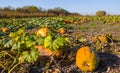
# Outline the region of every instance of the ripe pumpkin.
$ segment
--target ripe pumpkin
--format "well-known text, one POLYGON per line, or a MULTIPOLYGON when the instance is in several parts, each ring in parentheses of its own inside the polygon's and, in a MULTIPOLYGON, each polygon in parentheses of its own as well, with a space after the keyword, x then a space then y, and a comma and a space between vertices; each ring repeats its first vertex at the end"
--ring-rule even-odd
POLYGON ((66 24, 70 24, 72 22, 70 20, 66 20, 64 21, 66 24))
POLYGON ((75 20, 74 24, 78 24, 80 22, 76 21, 75 20))
POLYGON ((61 28, 57 31, 61 34, 63 34, 67 31, 66 30, 65 28, 61 28))
POLYGON ((9 29, 4 27, 3 27, 0 29, 2 32, 5 32, 9 29))
POLYGON ((37 31, 37 36, 41 36, 44 37, 48 35, 49 29, 47 28, 42 28, 37 31))
POLYGON ((90 48, 87 46, 83 47, 79 49, 78 50, 76 56, 76 65, 80 68, 78 69, 82 69, 81 70, 86 72, 87 71, 94 71, 97 67, 99 63, 100 60, 98 56, 95 52, 95 51, 90 48))

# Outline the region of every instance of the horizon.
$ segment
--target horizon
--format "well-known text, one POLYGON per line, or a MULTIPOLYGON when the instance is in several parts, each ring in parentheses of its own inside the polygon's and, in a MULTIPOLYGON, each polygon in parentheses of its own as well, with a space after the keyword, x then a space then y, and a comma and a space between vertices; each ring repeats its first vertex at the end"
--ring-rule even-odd
POLYGON ((56 7, 60 7, 70 12, 76 12, 83 15, 92 15, 96 14, 97 11, 102 11, 100 10, 105 11, 106 11, 107 14, 115 15, 119 15, 120 13, 120 9, 118 8, 119 6, 120 1, 119 0, 113 1, 109 0, 103 1, 105 0, 98 1, 94 0, 88 1, 90 0, 80 0, 76 1, 70 0, 61 0, 59 1, 55 0, 49 1, 51 0, 33 0, 35 1, 31 0, 28 1, 24 0, 19 0, 21 1, 17 0, 11 0, 13 1, 7 0, 1 0, 0 3, 0 7, 4 8, 5 7, 12 6, 10 7, 16 8, 26 6, 31 6, 42 7, 44 9, 52 9, 56 7))

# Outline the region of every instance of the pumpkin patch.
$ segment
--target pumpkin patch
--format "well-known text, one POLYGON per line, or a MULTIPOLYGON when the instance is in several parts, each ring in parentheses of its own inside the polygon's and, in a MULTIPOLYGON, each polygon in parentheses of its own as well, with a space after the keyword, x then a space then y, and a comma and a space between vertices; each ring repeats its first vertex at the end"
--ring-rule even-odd
POLYGON ((101 72, 106 73, 119 73, 119 68, 120 62, 119 64, 120 46, 120 37, 119 33, 120 27, 119 23, 120 21, 120 17, 116 16, 106 16, 102 17, 90 16, 74 16, 76 17, 71 16, 67 16, 61 17, 63 16, 55 17, 46 17, 42 16, 44 17, 28 18, 19 18, 5 19, 7 18, 0 19, 0 72, 5 73, 36 73, 34 72, 41 73, 54 73, 52 72, 59 73, 72 73, 93 72, 97 73, 101 72), (118 24, 111 25, 112 17, 113 19, 114 17, 118 24), (80 48, 79 49, 80 46, 85 46, 80 48))

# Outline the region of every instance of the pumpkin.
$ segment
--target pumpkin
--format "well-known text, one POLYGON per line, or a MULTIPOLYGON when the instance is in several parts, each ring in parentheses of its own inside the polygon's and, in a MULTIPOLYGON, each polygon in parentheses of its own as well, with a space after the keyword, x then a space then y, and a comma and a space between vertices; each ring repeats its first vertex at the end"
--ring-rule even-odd
POLYGON ((2 27, 1 30, 2 32, 6 32, 8 29, 9 28, 2 27))
POLYGON ((80 20, 81 23, 85 23, 87 21, 83 19, 80 20))
POLYGON ((66 30, 65 28, 61 28, 57 31, 61 34, 63 34, 67 31, 66 30))
POLYGON ((67 24, 70 24, 72 22, 69 20, 65 20, 63 21, 67 24))
POLYGON ((76 21, 75 20, 74 24, 78 24, 80 22, 76 21))
POLYGON ((97 67, 99 63, 100 60, 98 55, 96 54, 94 50, 93 50, 87 46, 83 47, 79 49, 78 50, 76 56, 76 64, 79 68, 80 69, 83 71, 87 72, 88 71, 94 71, 97 67))
POLYGON ((37 36, 41 36, 44 37, 48 35, 49 29, 47 28, 42 28, 37 31, 37 36))

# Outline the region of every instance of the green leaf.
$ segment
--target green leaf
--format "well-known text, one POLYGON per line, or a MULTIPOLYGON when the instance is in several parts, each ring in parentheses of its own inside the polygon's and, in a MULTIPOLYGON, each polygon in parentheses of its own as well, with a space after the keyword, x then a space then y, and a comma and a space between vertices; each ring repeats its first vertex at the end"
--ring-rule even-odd
POLYGON ((65 39, 63 37, 59 37, 55 40, 56 42, 59 46, 64 46, 65 42, 65 39))
POLYGON ((57 37, 53 42, 53 50, 57 50, 61 47, 64 46, 65 42, 65 39, 61 37, 57 37))
POLYGON ((34 62, 38 59, 39 55, 39 53, 35 48, 31 48, 31 50, 29 51, 25 51, 21 53, 23 54, 19 57, 19 61, 22 62, 26 62, 31 63, 29 62, 34 62))
POLYGON ((13 38, 12 40, 10 40, 4 44, 4 47, 9 48, 12 46, 13 46, 14 42, 13 38))
POLYGON ((26 32, 25 31, 25 30, 21 28, 21 30, 20 28, 17 32, 19 36, 20 35, 26 32))
POLYGON ((18 42, 21 37, 19 36, 17 36, 13 39, 17 42, 18 42))
POLYGON ((36 40, 36 41, 38 45, 43 45, 44 43, 44 39, 41 37, 36 40))
POLYGON ((20 62, 25 62, 27 57, 29 56, 29 55, 28 51, 26 51, 22 52, 22 55, 18 58, 20 62))
POLYGON ((26 41, 26 47, 29 47, 27 48, 31 47, 37 43, 34 41, 28 40, 30 41, 26 41))
POLYGON ((80 37, 82 38, 78 39, 79 42, 86 42, 88 40, 84 37, 80 37))
POLYGON ((54 37, 54 40, 52 36, 47 36, 44 40, 44 47, 47 48, 48 48, 53 51, 60 49, 59 48, 64 46, 65 44, 65 38, 61 37, 57 36, 59 37, 54 37))
POLYGON ((0 52, 0 58, 4 57, 4 53, 0 52))
POLYGON ((51 48, 52 46, 52 36, 47 36, 44 40, 44 47, 47 48, 51 48))
POLYGON ((10 38, 16 38, 18 35, 18 33, 16 32, 11 32, 9 35, 10 38))
POLYGON ((13 45, 11 49, 13 51, 19 51, 21 47, 20 45, 22 44, 19 42, 18 42, 14 44, 13 45))
POLYGON ((0 45, 5 45, 10 39, 9 38, 5 38, 0 40, 0 45))
POLYGON ((25 42, 27 48, 31 47, 36 45, 37 43, 34 38, 36 38, 32 35, 29 35, 27 36, 22 40, 24 45, 25 42))
POLYGON ((36 50, 34 49, 36 48, 32 48, 31 56, 33 59, 33 61, 36 61, 39 55, 39 52, 36 50))

